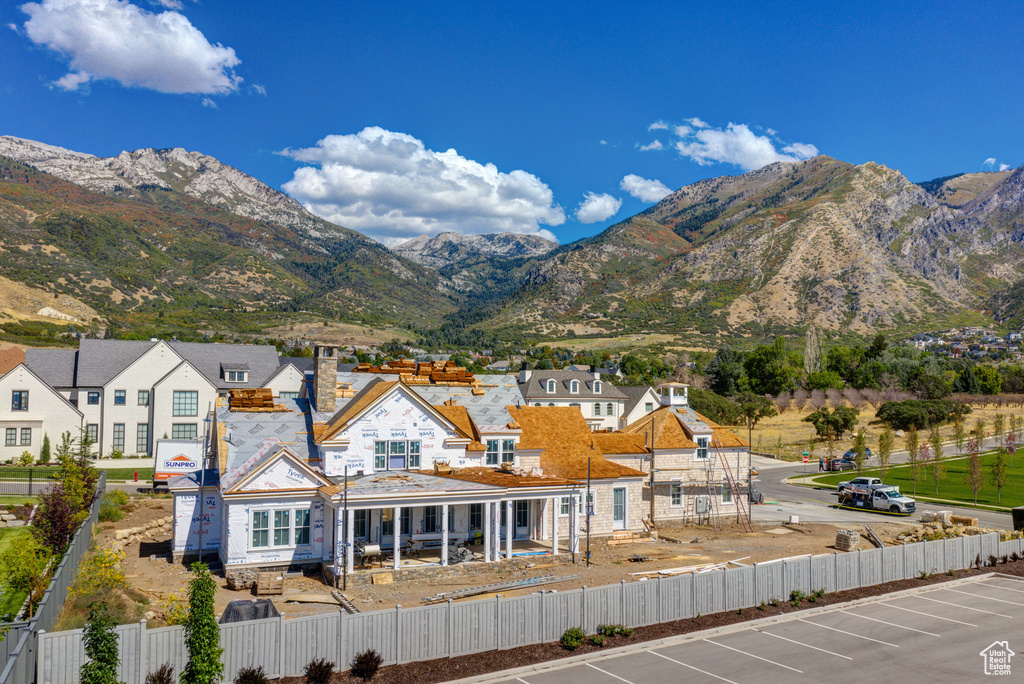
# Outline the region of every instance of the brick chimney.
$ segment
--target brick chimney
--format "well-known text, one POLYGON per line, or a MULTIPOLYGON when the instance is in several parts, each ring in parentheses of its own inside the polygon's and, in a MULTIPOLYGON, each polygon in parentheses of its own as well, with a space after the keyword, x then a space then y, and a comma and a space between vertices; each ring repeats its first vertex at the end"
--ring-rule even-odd
POLYGON ((336 408, 336 388, 338 361, 338 347, 334 345, 316 345, 314 349, 314 375, 313 379, 314 405, 317 412, 334 412, 336 408))

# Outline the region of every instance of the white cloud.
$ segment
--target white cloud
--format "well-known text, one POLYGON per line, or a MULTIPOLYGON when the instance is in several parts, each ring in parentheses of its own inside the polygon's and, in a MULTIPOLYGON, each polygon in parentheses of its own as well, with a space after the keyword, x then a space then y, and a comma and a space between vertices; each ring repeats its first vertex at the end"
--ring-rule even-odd
POLYGON ((640 176, 633 174, 629 174, 624 177, 620 184, 620 188, 628 193, 632 196, 645 202, 657 202, 669 195, 672 191, 660 181, 655 179, 646 179, 640 176))
POLYGON ((985 159, 985 160, 982 165, 984 166, 987 165, 995 165, 997 161, 997 159, 993 157, 992 157, 985 159))
POLYGON ((665 121, 659 120, 649 125, 648 131, 659 130, 668 130, 669 126, 665 121))
POLYGON ((143 87, 166 93, 222 94, 237 90, 241 80, 232 69, 241 63, 232 48, 213 44, 178 11, 153 13, 123 0, 43 0, 24 4, 20 8, 31 17, 24 25, 27 35, 35 44, 45 46, 69 58, 71 71, 53 84, 63 89, 74 90, 93 80, 112 79, 125 86, 143 87))
POLYGON ((681 156, 687 157, 701 165, 709 165, 715 163, 730 163, 749 171, 779 161, 797 161, 817 155, 818 151, 814 145, 803 143, 791 143, 779 151, 770 137, 755 135, 746 124, 737 124, 729 123, 725 129, 708 127, 694 130, 682 125, 675 130, 681 139, 674 144, 681 156))
POLYGON ((461 156, 453 149, 438 153, 411 135, 369 126, 356 134, 326 136, 312 148, 283 150, 281 154, 310 165, 296 169, 293 178, 282 187, 315 214, 340 225, 359 230, 391 246, 420 235, 452 231, 464 234, 507 232, 537 234, 554 240, 554 236, 539 225, 557 226, 565 222, 565 211, 554 202, 552 190, 536 176, 522 170, 501 173, 493 163, 484 164, 461 156))
POLYGON ((575 213, 576 219, 581 223, 588 224, 606 220, 617 213, 623 203, 609 194, 588 192, 585 197, 584 201, 580 203, 575 213))
POLYGON ((255 84, 255 83, 250 86, 251 91, 259 95, 266 96, 267 92, 266 87, 260 84, 255 84))
POLYGON ((688 123, 695 128, 708 128, 709 124, 696 117, 686 119, 687 123, 688 123))
POLYGON ((1009 164, 1001 163, 999 167, 999 171, 1003 171, 1007 170, 1011 168, 1009 164))
POLYGON ((766 131, 768 135, 773 136, 777 135, 777 131, 775 129, 771 128, 767 128, 766 131))
POLYGON ((603 139, 599 141, 600 146, 601 145, 608 145, 608 142, 605 140, 603 139))
POLYGON ((647 145, 640 146, 640 150, 642 151, 659 150, 663 149, 663 143, 659 140, 655 140, 647 145))
POLYGON ((7 23, 7 27, 16 33, 20 35, 20 31, 19 27, 15 24, 11 23, 7 23))
POLYGON ((214 109, 218 109, 218 105, 215 101, 208 97, 204 97, 201 103, 203 107, 213 108, 214 109))
POLYGON ((179 0, 151 0, 151 4, 156 4, 168 9, 178 10, 182 9, 183 5, 179 0))

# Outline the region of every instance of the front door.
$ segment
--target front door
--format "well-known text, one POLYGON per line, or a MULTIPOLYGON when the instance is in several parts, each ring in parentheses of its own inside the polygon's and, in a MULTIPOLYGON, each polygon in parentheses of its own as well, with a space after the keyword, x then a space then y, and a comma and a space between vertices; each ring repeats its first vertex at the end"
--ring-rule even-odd
POLYGON ((530 529, 529 520, 529 500, 520 500, 515 502, 515 538, 520 539, 529 538, 530 529))
POLYGON ((620 530, 626 529, 626 488, 613 488, 613 529, 620 530))

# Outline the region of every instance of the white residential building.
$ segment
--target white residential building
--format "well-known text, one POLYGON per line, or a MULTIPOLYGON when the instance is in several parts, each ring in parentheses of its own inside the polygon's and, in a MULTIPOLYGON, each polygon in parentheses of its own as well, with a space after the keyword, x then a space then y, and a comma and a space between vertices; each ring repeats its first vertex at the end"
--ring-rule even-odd
POLYGON ((0 462, 16 461, 24 451, 29 451, 36 460, 39 456, 44 435, 49 435, 51 443, 51 453, 65 431, 77 436, 83 423, 82 413, 22 363, 0 378, 0 436, 3 440, 0 444, 0 462))
POLYGON ((550 406, 577 407, 592 430, 617 430, 620 426, 620 419, 626 406, 626 396, 614 386, 603 380, 601 374, 579 371, 531 370, 525 369, 519 372, 519 387, 526 404, 535 407, 550 406))

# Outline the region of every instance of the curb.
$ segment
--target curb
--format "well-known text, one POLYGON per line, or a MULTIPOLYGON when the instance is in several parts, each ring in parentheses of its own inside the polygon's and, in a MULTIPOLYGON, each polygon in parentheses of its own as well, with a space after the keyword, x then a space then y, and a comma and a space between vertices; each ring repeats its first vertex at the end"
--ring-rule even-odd
POLYGON ((882 602, 906 596, 911 596, 941 587, 970 584, 994 577, 1024 581, 1021 577, 992 572, 977 576, 951 580, 935 584, 832 605, 811 608, 780 616, 766 617, 737 624, 627 645, 597 652, 568 657, 488 674, 453 680, 447 684, 481 684, 500 681, 526 674, 544 673, 567 668, 583 663, 596 662, 644 650, 682 644, 707 638, 713 636, 730 634, 848 608, 882 602))

